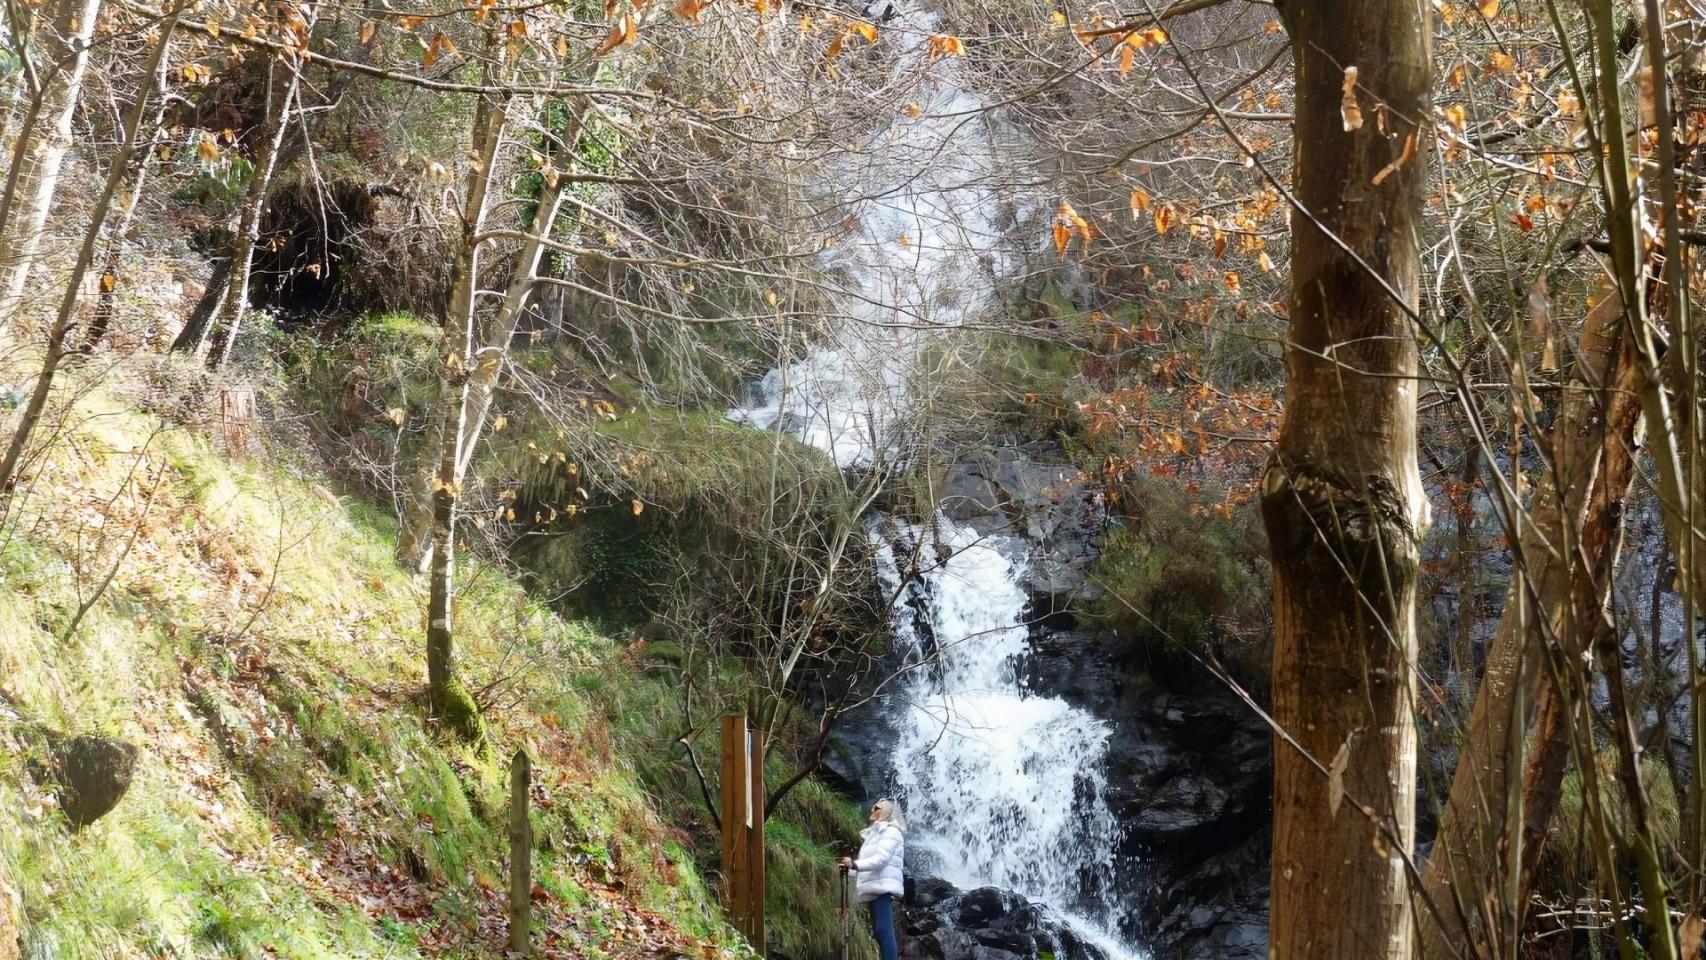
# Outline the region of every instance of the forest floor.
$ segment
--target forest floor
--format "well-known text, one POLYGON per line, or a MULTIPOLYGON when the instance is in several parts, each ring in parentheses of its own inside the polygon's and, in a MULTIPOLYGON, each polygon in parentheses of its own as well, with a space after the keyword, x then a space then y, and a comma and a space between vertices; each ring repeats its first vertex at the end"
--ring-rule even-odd
POLYGON ((63 958, 190 957, 493 957, 506 953, 507 763, 519 747, 534 758, 535 945, 544 957, 735 957, 744 953, 691 862, 689 837, 665 824, 616 742, 605 696, 635 667, 628 647, 547 611, 496 568, 465 562, 458 604, 462 669, 486 710, 488 743, 469 748, 430 728, 421 703, 423 586, 392 563, 390 515, 243 447, 245 438, 167 425, 144 407, 149 370, 73 374, 80 397, 48 454, 28 470, 0 533, 0 958, 15 922, 23 955, 63 958), (31 729, 114 736, 139 748, 133 784, 114 811, 80 831, 71 830, 47 786, 25 770, 31 729))

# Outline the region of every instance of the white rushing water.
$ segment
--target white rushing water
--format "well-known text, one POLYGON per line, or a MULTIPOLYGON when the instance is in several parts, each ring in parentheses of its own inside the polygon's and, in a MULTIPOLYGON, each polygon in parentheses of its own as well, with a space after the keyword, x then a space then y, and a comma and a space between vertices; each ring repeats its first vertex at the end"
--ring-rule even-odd
POLYGON ((755 387, 749 403, 728 412, 732 419, 766 429, 783 429, 830 454, 842 467, 864 467, 881 457, 897 456, 906 415, 914 400, 913 365, 933 329, 952 327, 990 299, 1001 263, 999 230, 995 226, 997 164, 990 125, 977 118, 980 102, 951 81, 952 64, 938 61, 924 75, 925 39, 934 29, 927 15, 915 11, 882 28, 884 38, 901 48, 893 73, 898 77, 929 76, 920 83, 898 83, 892 93, 918 108, 918 117, 907 116, 895 101, 896 120, 826 176, 843 200, 850 234, 825 255, 824 272, 848 278, 842 311, 846 319, 804 356, 770 371, 755 387))
MULTIPOLYGON (((983 538, 941 515, 926 525, 873 516, 878 578, 890 595, 900 594, 892 624, 899 655, 928 664, 908 675, 892 706, 898 735, 893 754, 894 788, 909 813, 909 850, 961 890, 994 885, 1046 903, 1112 958, 1131 958, 1137 953, 1110 933, 1118 920, 1108 901, 1119 829, 1102 795, 1108 725, 1057 698, 1024 690, 1019 661, 1029 650, 1022 541, 983 538)), ((730 418, 758 427, 783 430, 828 453, 846 469, 905 454, 907 415, 922 402, 915 363, 935 329, 955 326, 990 301, 1005 260, 991 212, 997 209, 994 125, 977 116, 979 101, 952 81, 952 65, 937 62, 929 85, 917 92, 923 116, 894 121, 855 166, 831 174, 858 224, 855 238, 835 248, 825 265, 851 280, 845 323, 834 327, 816 348, 768 373, 730 418)), ((883 30, 901 46, 896 72, 920 68, 923 38, 935 30, 927 14, 903 8, 900 22, 883 30)))
POLYGON ((877 569, 885 591, 905 597, 895 608, 894 629, 898 643, 927 666, 910 675, 895 722, 899 733, 893 760, 896 783, 914 825, 911 839, 929 853, 936 872, 962 889, 994 884, 1049 903, 1117 953, 1127 953, 1107 933, 1117 920, 1107 896, 1113 883, 1119 828, 1105 800, 1102 767, 1110 731, 1105 722, 1059 698, 1032 694, 1024 688, 1018 667, 1029 646, 1020 565, 1009 557, 1024 545, 987 537, 938 514, 928 526, 889 521, 898 531, 877 550, 877 569))

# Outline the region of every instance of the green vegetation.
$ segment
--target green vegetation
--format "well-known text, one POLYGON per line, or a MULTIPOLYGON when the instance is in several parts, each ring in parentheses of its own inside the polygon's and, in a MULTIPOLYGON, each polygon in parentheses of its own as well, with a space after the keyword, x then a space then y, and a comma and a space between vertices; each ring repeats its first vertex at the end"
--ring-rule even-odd
POLYGON ((538 773, 535 808, 538 937, 571 941, 579 955, 616 958, 666 942, 694 952, 739 952, 677 832, 666 825, 609 727, 598 664, 621 660, 608 640, 543 608, 491 568, 469 567, 458 601, 463 673, 483 707, 495 749, 473 751, 428 728, 419 699, 421 590, 392 565, 389 518, 280 469, 223 459, 203 438, 172 429, 151 440, 143 417, 99 395, 79 408, 81 423, 57 448, 0 549, 0 740, 11 740, 17 719, 122 737, 142 748, 131 791, 111 814, 77 834, 60 828, 53 799, 25 775, 18 751, 0 749, 0 870, 21 893, 30 955, 76 958, 131 956, 339 957, 490 956, 506 855, 506 763, 516 746, 531 750, 538 773), (131 524, 140 532, 111 589, 63 642, 71 617, 113 561, 131 524))
POLYGON ((1106 592, 1094 609, 1125 637, 1151 639, 1189 649, 1208 643, 1230 643, 1234 653, 1264 645, 1269 575, 1265 565, 1265 542, 1255 510, 1238 510, 1223 518, 1199 516, 1192 508, 1200 500, 1170 481, 1134 476, 1119 488, 1117 506, 1126 520, 1107 535, 1091 576, 1106 592))

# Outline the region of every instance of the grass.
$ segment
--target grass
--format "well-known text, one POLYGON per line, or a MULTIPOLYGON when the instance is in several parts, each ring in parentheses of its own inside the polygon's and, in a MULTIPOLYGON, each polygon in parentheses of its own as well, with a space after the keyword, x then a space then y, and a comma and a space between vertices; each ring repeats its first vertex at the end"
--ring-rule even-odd
MULTIPOLYGON (((0 540, 0 691, 22 720, 125 738, 141 748, 132 790, 110 815, 77 834, 66 829, 50 795, 28 780, 14 749, 0 750, 0 873, 21 895, 28 957, 352 957, 493 956, 505 865, 508 755, 523 746, 535 757, 535 864, 542 893, 536 942, 578 957, 625 957, 672 951, 734 956, 744 950, 725 925, 690 856, 691 842, 663 819, 592 695, 618 648, 590 628, 556 617, 491 568, 465 563, 456 609, 463 674, 486 706, 489 747, 467 748, 429 728, 423 716, 422 587, 392 565, 390 517, 281 468, 220 456, 202 436, 166 429, 141 450, 152 421, 100 390, 86 396, 0 540), (73 614, 116 561, 133 527, 138 533, 109 590, 71 632, 73 614)), ((10 743, 16 722, 0 711, 0 742, 10 743)))

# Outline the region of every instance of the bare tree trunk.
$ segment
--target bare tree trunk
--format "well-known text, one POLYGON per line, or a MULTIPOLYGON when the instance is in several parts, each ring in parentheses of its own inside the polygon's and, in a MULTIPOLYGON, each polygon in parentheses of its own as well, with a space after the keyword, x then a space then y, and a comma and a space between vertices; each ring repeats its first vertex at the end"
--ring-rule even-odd
POLYGON ((469 467, 487 421, 502 363, 535 288, 546 241, 561 206, 561 184, 547 187, 540 199, 530 234, 516 260, 512 278, 499 311, 478 354, 478 361, 470 375, 468 431, 457 457, 458 475, 464 475, 469 467))
POLYGON ((217 320, 213 326, 217 337, 207 360, 208 368, 214 370, 221 368, 234 346, 248 307, 254 252, 280 150, 288 128, 287 119, 292 103, 297 99, 303 62, 294 55, 278 54, 269 72, 267 106, 252 175, 240 214, 232 245, 227 285, 217 320), (221 328, 225 332, 221 338, 216 334, 221 328))
MULTIPOLYGON (((136 150, 126 168, 126 175, 119 188, 119 193, 123 200, 123 208, 116 224, 106 232, 106 246, 97 303, 81 346, 82 353, 91 353, 107 333, 117 312, 117 290, 126 238, 140 200, 141 189, 145 182, 152 143, 158 142, 169 98, 162 94, 149 125, 152 139, 149 148, 136 150)), ((162 60, 154 84, 163 93, 166 88, 169 54, 162 60)))
POLYGON ((230 287, 229 280, 232 260, 228 256, 214 261, 207 284, 200 298, 170 347, 171 352, 200 353, 213 326, 213 320, 219 314, 230 287))
MULTIPOLYGON (((503 360, 536 285, 542 256, 551 245, 550 233, 562 207, 564 182, 549 177, 539 198, 532 224, 516 257, 513 273, 498 312, 480 338, 471 335, 469 365, 461 414, 465 423, 463 435, 450 455, 455 458, 455 474, 459 481, 465 475, 486 424, 503 360)), ((414 484, 407 492, 398 547, 398 560, 407 569, 419 569, 431 542, 429 527, 433 519, 431 482, 414 484)), ((438 463, 445 455, 443 447, 451 436, 444 427, 449 421, 441 415, 434 417, 426 438, 425 463, 438 463)), ((566 151, 550 150, 546 157, 547 165, 560 158, 566 151)), ((578 123, 563 140, 566 145, 578 139, 578 123)), ((488 238, 477 234, 473 240, 477 246, 488 238)))
POLYGON ((469 378, 474 362, 476 308, 481 240, 500 145, 507 127, 507 99, 496 95, 483 95, 475 114, 474 162, 469 172, 462 221, 462 236, 445 326, 445 352, 441 383, 436 470, 426 481, 431 491, 430 564, 427 646, 429 707, 431 714, 467 740, 482 735, 478 707, 455 673, 452 593, 455 520, 461 494, 457 455, 466 432, 469 378))
POLYGON ((28 129, 19 131, 19 137, 33 141, 24 156, 32 168, 21 173, 29 191, 16 228, 0 251, 0 265, 8 270, 6 285, 0 300, 0 323, 15 314, 37 257, 40 238, 52 210, 64 157, 71 146, 74 120, 88 59, 87 50, 101 6, 101 0, 60 0, 50 29, 44 31, 43 61, 55 70, 44 76, 42 112, 49 125, 34 137, 28 129))
POLYGON ((82 282, 92 261, 114 195, 136 148, 138 135, 158 71, 165 56, 182 9, 179 5, 166 19, 152 50, 135 103, 125 119, 122 143, 111 163, 105 183, 91 210, 89 224, 48 335, 47 349, 34 387, 0 466, 0 502, 8 501, 17 472, 32 433, 40 421, 59 366, 66 353, 65 342, 71 327, 82 282))
POLYGON ((1281 9, 1294 50, 1297 92, 1294 184, 1302 211, 1292 214, 1293 269, 1285 421, 1263 481, 1262 506, 1276 572, 1273 718, 1286 735, 1276 741, 1269 956, 1275 960, 1345 957, 1408 959, 1413 941, 1408 860, 1414 834, 1416 649, 1415 614, 1419 540, 1429 518, 1417 464, 1416 411, 1418 356, 1412 317, 1418 300, 1418 240, 1426 162, 1418 155, 1405 161, 1407 138, 1428 136, 1416 123, 1429 116, 1431 9, 1415 0, 1291 0, 1281 9), (1396 121, 1388 135, 1341 112, 1347 67, 1357 67, 1355 94, 1370 109, 1382 102, 1396 121))
POLYGON ((1567 742, 1550 740, 1568 733, 1558 716, 1546 721, 1546 711, 1558 709, 1553 689, 1542 693, 1542 721, 1533 756, 1524 768, 1520 742, 1526 733, 1524 704, 1533 703, 1544 671, 1544 643, 1557 641, 1570 651, 1590 652, 1605 619, 1623 506, 1631 482, 1640 412, 1637 400, 1640 371, 1631 339, 1622 332, 1622 303, 1614 295, 1591 311, 1580 334, 1576 370, 1554 429, 1550 469, 1542 475, 1517 536, 1516 568, 1471 714, 1424 881, 1424 891, 1441 912, 1438 919, 1424 911, 1421 920, 1421 956, 1427 960, 1460 956, 1506 956, 1520 923, 1530 869, 1522 838, 1544 837, 1568 755, 1567 742), (1487 929, 1486 916, 1500 917, 1499 929, 1487 929), (1512 810, 1506 799, 1521 796, 1523 806, 1512 810))

